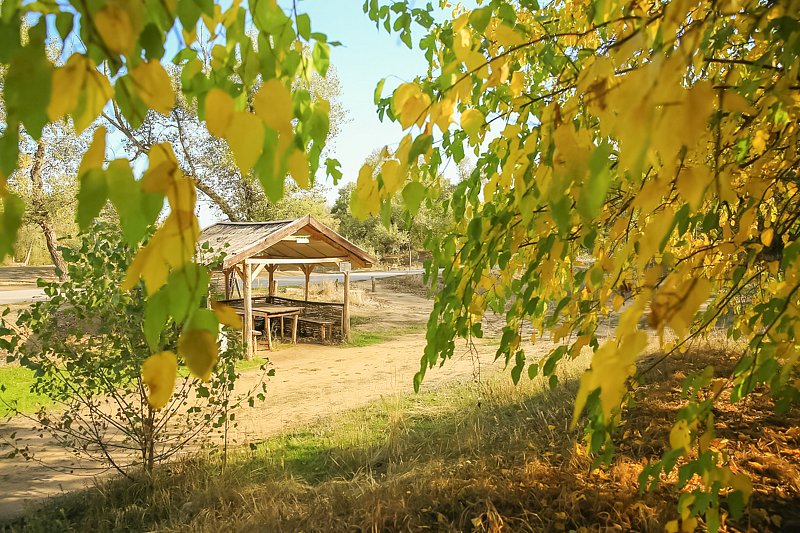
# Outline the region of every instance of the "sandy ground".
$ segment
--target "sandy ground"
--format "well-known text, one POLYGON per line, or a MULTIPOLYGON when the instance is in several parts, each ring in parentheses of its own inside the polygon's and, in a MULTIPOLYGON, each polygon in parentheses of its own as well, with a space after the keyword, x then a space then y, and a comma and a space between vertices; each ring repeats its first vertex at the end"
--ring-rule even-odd
MULTIPOLYGON (((387 342, 366 347, 341 347, 333 345, 300 344, 269 353, 276 375, 268 381, 267 401, 237 413, 239 425, 235 439, 239 445, 254 441, 308 424, 319 418, 360 406, 382 397, 413 393, 412 378, 418 367, 425 341, 422 332, 402 336, 387 342)), ((15 431, 36 452, 36 457, 49 466, 19 458, 0 460, 0 518, 13 516, 29 505, 49 496, 82 488, 93 481, 93 476, 79 469, 97 467, 94 463, 78 462, 65 450, 32 432, 30 422, 19 419, 0 425, 0 431, 7 435, 15 431), (64 473, 71 468, 82 475, 64 473)), ((413 294, 380 291, 361 308, 354 311, 353 315, 370 316, 370 322, 363 328, 374 329, 426 323, 431 305, 429 300, 413 294)), ((477 355, 465 349, 444 368, 429 370, 422 388, 429 389, 450 381, 474 379, 480 373, 484 376, 503 366, 492 361, 496 345, 478 344, 477 355)), ((258 379, 259 371, 249 371, 243 375, 236 387, 246 391, 258 379)))

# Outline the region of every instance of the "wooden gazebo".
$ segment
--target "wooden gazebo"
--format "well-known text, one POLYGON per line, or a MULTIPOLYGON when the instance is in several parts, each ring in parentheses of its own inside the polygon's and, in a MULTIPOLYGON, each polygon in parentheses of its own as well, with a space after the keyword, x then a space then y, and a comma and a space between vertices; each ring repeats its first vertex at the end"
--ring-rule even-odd
POLYGON ((224 276, 226 299, 231 297, 233 287, 238 287, 237 277, 242 283, 242 298, 244 306, 244 336, 247 358, 253 357, 253 338, 252 283, 265 269, 269 276, 269 296, 274 297, 276 292, 274 274, 278 270, 301 270, 305 276, 304 298, 307 303, 311 272, 318 266, 339 266, 344 273, 344 297, 341 320, 341 330, 343 338, 349 338, 349 268, 341 268, 345 262, 354 268, 369 268, 375 260, 365 251, 310 216, 290 220, 258 222, 220 222, 205 229, 200 236, 200 244, 208 243, 215 252, 224 252, 225 256, 219 271, 224 276))

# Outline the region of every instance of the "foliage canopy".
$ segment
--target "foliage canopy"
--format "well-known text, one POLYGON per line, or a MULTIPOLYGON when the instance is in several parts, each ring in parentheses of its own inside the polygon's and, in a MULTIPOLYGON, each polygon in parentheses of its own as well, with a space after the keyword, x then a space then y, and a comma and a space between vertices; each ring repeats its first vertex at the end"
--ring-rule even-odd
MULTIPOLYGON (((129 269, 122 288, 133 289, 142 279, 149 299, 145 320, 152 330, 162 330, 171 318, 183 327, 176 350, 195 375, 207 380, 217 359, 217 325, 237 322, 230 310, 217 305, 213 313, 199 308, 206 268, 194 262, 199 229, 195 212, 197 181, 184 174, 169 142, 147 146, 148 167, 141 179, 136 179, 127 158, 106 162, 107 131, 92 123, 110 105, 118 124, 128 131, 137 130, 152 112, 168 116, 176 105, 176 89, 216 137, 226 140, 241 174, 255 175, 271 199, 280 197, 287 174, 303 189, 312 185, 329 131, 330 102, 311 96, 312 72, 324 77, 328 71, 330 46, 324 34, 312 32, 308 15, 293 11, 288 14, 273 0, 236 1, 223 7, 209 0, 158 2, 110 0, 66 3, 5 1, 0 6, 0 63, 4 64, 3 97, 5 112, 0 148, 0 193, 4 206, 0 223, 0 259, 12 252, 24 211, 23 201, 6 186, 8 178, 18 169, 20 136, 25 133, 38 141, 47 123, 67 118, 78 133, 93 127, 92 141, 78 169, 79 185, 77 223, 85 231, 109 200, 117 212, 126 242, 141 246, 129 269), (147 227, 155 222, 166 200, 170 212, 153 236, 145 240, 147 227), (169 59, 180 68, 180 78, 175 84, 160 61, 169 59), (53 62, 48 56, 48 47, 54 39, 61 55, 53 62), (165 307, 166 300, 185 303, 165 307)), ((143 367, 157 389, 156 376, 165 385, 176 370, 172 358, 159 356, 164 346, 158 335, 151 335, 150 349, 156 354, 143 367)), ((154 407, 166 405, 166 397, 150 394, 154 407)), ((325 169, 338 176, 337 161, 326 161, 325 169)))
MULTIPOLYGON (((642 487, 679 464, 682 487, 698 474, 703 481, 680 499, 681 527, 690 531, 701 513, 712 530, 720 524, 720 493, 735 515, 747 500, 750 485, 727 466, 724 452, 709 445, 714 434, 713 405, 723 397, 736 402, 749 395, 768 392, 782 409, 798 398, 796 327, 800 302, 798 159, 800 45, 799 0, 706 0, 557 0, 541 5, 535 0, 488 0, 471 10, 441 2, 453 15, 436 23, 430 6, 412 9, 406 1, 365 1, 364 12, 411 47, 415 24, 426 32, 418 44, 430 64, 427 75, 383 95, 383 83, 375 89, 379 116, 398 122, 407 132, 389 158, 362 168, 351 205, 356 216, 381 215, 398 192, 412 213, 438 195, 440 165, 449 158, 459 163, 469 151, 478 156, 475 171, 457 186, 449 203, 456 229, 430 239, 432 278, 443 267, 444 288, 437 293, 417 386, 429 368, 451 357, 457 337, 481 336, 481 319, 488 310, 506 315, 506 325, 498 354, 509 362, 513 379, 543 374, 554 383, 558 362, 587 348, 593 351, 592 365, 582 378, 574 418, 587 410, 589 447, 606 459, 613 448, 611 436, 648 339, 643 323, 656 330, 664 358, 717 328, 746 345, 738 365, 726 379, 713 380, 710 371, 686 380, 687 406, 679 411, 664 460, 644 469, 642 487), (523 339, 547 336, 560 345, 542 361, 527 361, 523 339), (604 339, 600 327, 614 318, 614 336, 604 339)), ((292 84, 298 73, 327 72, 330 44, 324 35, 312 32, 310 17, 295 10, 286 12, 273 0, 236 1, 224 9, 210 0, 74 2, 69 4, 5 1, 0 8, 0 62, 8 64, 3 92, 8 122, 0 142, 0 171, 3 181, 16 169, 20 126, 37 139, 45 123, 69 115, 79 131, 88 126, 111 98, 134 129, 150 110, 168 114, 174 103, 174 89, 160 61, 166 50, 179 49, 171 60, 182 67, 179 91, 194 103, 212 135, 227 139, 239 170, 256 175, 268 195, 280 189, 287 172, 303 188, 313 182, 329 127, 328 106, 292 84), (56 67, 44 53, 49 19, 63 42, 82 43, 56 67)), ((171 214, 137 254, 124 285, 130 289, 142 280, 151 301, 198 287, 193 255, 198 233, 194 183, 183 175, 168 143, 150 147, 148 170, 136 181, 125 159, 104 164, 105 131, 99 128, 81 166, 78 223, 85 229, 108 198, 116 206, 127 242, 138 245, 166 199, 171 214)), ((168 312, 183 327, 177 350, 199 377, 207 376, 216 359, 215 329, 230 313, 205 314, 191 307, 168 312)), ((3 187, 0 257, 10 252, 22 214, 22 201, 3 187)), ((170 316, 150 314, 151 323, 163 327, 170 316)), ((153 359, 160 377, 172 366, 153 359)), ((327 161, 326 170, 337 179, 336 161, 327 161)))
MULTIPOLYGON (((770 394, 780 410, 798 400, 796 332, 800 299, 798 162, 800 93, 800 2, 721 1, 551 2, 490 0, 472 11, 455 6, 452 18, 434 26, 419 43, 430 64, 427 76, 401 85, 385 98, 377 87, 379 110, 407 130, 393 160, 362 169, 354 199, 365 213, 376 214, 399 188, 418 204, 445 159, 461 160, 470 150, 478 157, 476 169, 455 191, 451 205, 457 230, 434 238, 430 277, 443 267, 444 289, 438 293, 428 329, 428 344, 414 383, 418 386, 428 369, 452 356, 456 337, 482 336, 481 319, 489 311, 505 315, 506 325, 497 355, 508 361, 513 379, 542 374, 554 383, 557 364, 588 347, 593 351, 591 367, 583 376, 575 406, 575 420, 587 408, 589 447, 607 460, 613 449, 611 435, 648 342, 645 324, 657 332, 659 351, 665 359, 716 329, 745 346, 737 366, 725 379, 713 379, 711 370, 686 379, 687 406, 679 410, 664 460, 646 468, 640 481, 645 488, 680 461, 680 486, 686 486, 696 473, 704 482, 680 499, 681 521, 668 526, 691 531, 702 513, 710 530, 720 525, 719 494, 728 493, 727 506, 737 516, 750 493, 749 482, 730 469, 723 452, 710 445, 714 434, 713 406, 723 397, 736 402, 751 394, 770 394), (527 360, 524 341, 546 335, 559 346, 541 360, 527 360), (611 324, 615 332, 609 339, 603 333, 611 324)), ((364 7, 377 22, 386 15, 371 2, 364 7)))

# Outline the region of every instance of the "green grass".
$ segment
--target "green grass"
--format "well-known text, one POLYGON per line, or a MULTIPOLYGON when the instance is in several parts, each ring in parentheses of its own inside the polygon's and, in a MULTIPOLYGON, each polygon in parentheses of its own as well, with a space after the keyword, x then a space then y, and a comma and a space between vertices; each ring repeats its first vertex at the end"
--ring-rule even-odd
POLYGON ((23 413, 31 413, 35 411, 42 405, 49 405, 52 403, 47 397, 31 392, 31 387, 34 382, 34 375, 32 370, 18 366, 9 366, 0 368, 0 385, 4 386, 5 390, 0 392, 0 417, 8 415, 10 410, 6 404, 15 405, 17 410, 23 413))
MULTIPOLYGON (((485 383, 455 383, 420 394, 390 396, 299 429, 232 451, 224 470, 217 454, 194 454, 191 458, 158 469, 152 482, 133 482, 117 479, 89 491, 52 500, 44 508, 28 514, 11 528, 30 531, 65 530, 194 530, 198 531, 277 530, 332 531, 362 529, 390 530, 443 529, 443 518, 457 520, 462 511, 449 509, 449 503, 471 498, 470 493, 449 488, 455 476, 465 487, 463 475, 480 479, 497 474, 497 470, 515 465, 526 456, 537 454, 538 442, 552 437, 551 425, 569 418, 573 385, 545 396, 541 382, 513 388, 505 376, 485 383)), ((467 519, 481 515, 470 512, 467 519)))
POLYGON ((416 324, 414 325, 397 326, 391 328, 367 330, 351 329, 351 339, 349 343, 344 343, 340 345, 342 348, 363 347, 375 345, 390 341, 404 335, 422 333, 426 330, 424 324, 416 324))

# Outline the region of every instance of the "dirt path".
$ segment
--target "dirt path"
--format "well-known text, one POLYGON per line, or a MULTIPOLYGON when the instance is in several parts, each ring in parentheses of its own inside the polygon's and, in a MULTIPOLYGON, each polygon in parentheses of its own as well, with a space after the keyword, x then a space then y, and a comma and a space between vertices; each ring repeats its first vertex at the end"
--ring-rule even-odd
MULTIPOLYGON (((235 438, 237 445, 259 440, 309 423, 326 416, 360 406, 380 398, 413 392, 412 378, 418 368, 425 341, 422 332, 400 336, 387 342, 365 347, 343 347, 327 345, 301 344, 269 353, 276 375, 268 381, 267 401, 237 413, 239 425, 235 438)), ((0 518, 20 513, 25 505, 59 493, 79 489, 92 481, 93 477, 72 475, 61 471, 74 467, 78 469, 97 465, 79 463, 63 449, 38 437, 23 420, 17 427, 4 423, 0 429, 6 434, 17 431, 45 463, 59 467, 59 471, 47 468, 38 463, 17 458, 0 460, 0 518)), ((415 295, 400 293, 389 293, 373 298, 353 315, 370 318, 362 329, 375 330, 425 323, 430 309, 430 301, 415 295)), ((477 357, 464 349, 443 369, 430 369, 423 384, 423 389, 429 389, 450 381, 472 379, 478 372, 484 376, 503 366, 493 362, 494 345, 479 344, 477 357)), ((251 371, 244 374, 236 387, 240 390, 248 390, 257 379, 259 372, 251 371)))

